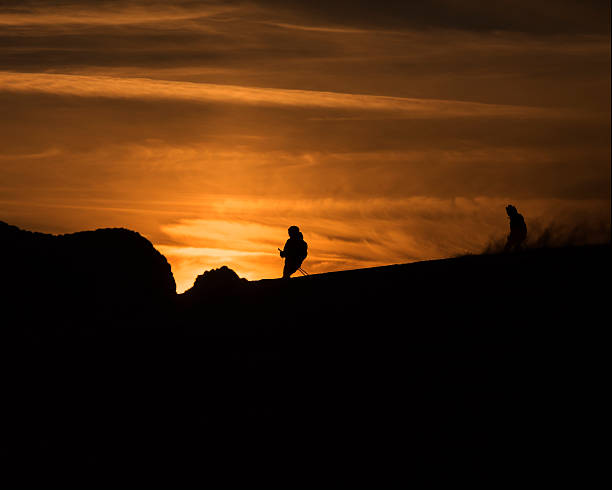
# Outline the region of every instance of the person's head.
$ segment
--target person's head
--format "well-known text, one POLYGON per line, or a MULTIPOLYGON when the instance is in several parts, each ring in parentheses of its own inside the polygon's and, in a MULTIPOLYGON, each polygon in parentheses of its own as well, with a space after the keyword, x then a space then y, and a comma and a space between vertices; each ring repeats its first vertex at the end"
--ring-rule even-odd
POLYGON ((512 217, 518 214, 518 212, 516 208, 512 205, 507 205, 506 208, 507 215, 510 217, 512 217))
POLYGON ((300 231, 298 227, 294 225, 295 226, 290 226, 288 229, 288 233, 290 238, 298 238, 300 234, 300 231))

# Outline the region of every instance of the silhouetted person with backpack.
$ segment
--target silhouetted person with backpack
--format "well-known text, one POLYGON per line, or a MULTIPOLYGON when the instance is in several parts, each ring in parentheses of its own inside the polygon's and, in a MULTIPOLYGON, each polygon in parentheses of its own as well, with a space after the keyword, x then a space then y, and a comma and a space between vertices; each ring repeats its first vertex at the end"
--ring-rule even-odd
POLYGON ((510 220, 510 233, 508 236, 506 245, 503 252, 510 252, 519 250, 527 235, 527 228, 523 217, 513 205, 507 205, 506 211, 510 220))
POLYGON ((283 278, 288 278, 300 268, 302 263, 307 255, 307 243, 303 240, 303 236, 298 227, 296 226, 291 226, 288 230, 289 237, 282 251, 280 251, 280 256, 285 259, 285 263, 283 271, 283 278))

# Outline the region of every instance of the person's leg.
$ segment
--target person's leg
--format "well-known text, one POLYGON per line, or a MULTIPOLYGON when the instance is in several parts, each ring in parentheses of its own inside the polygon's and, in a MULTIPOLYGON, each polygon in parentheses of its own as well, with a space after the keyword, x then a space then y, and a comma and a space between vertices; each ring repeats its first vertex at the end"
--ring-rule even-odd
POLYGON ((289 278, 290 276, 288 265, 286 260, 284 265, 283 272, 283 276, 281 276, 285 279, 289 278))
POLYGON ((504 252, 514 253, 515 252, 521 249, 520 248, 521 241, 514 236, 510 236, 508 239, 504 252))
POLYGON ((297 269, 293 267, 294 264, 289 260, 286 259, 285 262, 283 272, 283 278, 288 279, 297 269))
POLYGON ((504 248, 503 252, 506 253, 507 253, 511 251, 512 243, 509 237, 504 248))

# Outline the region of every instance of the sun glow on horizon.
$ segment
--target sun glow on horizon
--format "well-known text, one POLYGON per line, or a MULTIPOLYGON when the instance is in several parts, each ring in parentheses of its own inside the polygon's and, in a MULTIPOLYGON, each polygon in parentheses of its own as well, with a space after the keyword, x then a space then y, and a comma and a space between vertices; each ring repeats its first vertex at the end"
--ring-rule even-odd
MULTIPOLYGON (((505 237, 507 222, 499 217, 508 199, 434 200, 427 198, 403 200, 382 200, 365 203, 356 201, 320 201, 260 200, 251 202, 242 198, 224 197, 217 202, 211 202, 207 214, 214 214, 216 219, 180 219, 174 224, 160 227, 171 244, 154 245, 171 263, 179 294, 191 287, 197 276, 210 269, 227 266, 246 279, 251 280, 278 278, 282 273, 282 261, 276 248, 282 248, 287 237, 287 227, 293 224, 299 225, 309 246, 309 254, 303 266, 311 274, 441 258, 481 252, 491 243, 505 237), (431 221, 432 214, 452 216, 453 223, 442 227, 431 221)), ((604 214, 605 200, 576 203, 541 200, 525 200, 521 209, 527 217, 532 240, 546 232, 556 234, 560 240, 572 234, 572 229, 579 222, 580 230, 574 228, 587 241, 605 241, 610 228, 602 221, 593 220, 593 216, 604 214)))
POLYGON ((312 273, 415 261, 478 252, 507 232, 505 205, 515 203, 533 234, 549 226, 578 227, 592 238, 604 235, 610 224, 610 47, 609 10, 590 2, 563 2, 551 17, 550 2, 530 2, 528 10, 514 9, 511 18, 494 3, 441 1, 444 8, 425 2, 399 2, 373 7, 358 1, 340 13, 332 3, 292 2, 281 8, 275 3, 171 2, 127 0, 111 8, 80 0, 52 2, 34 1, 0 9, 3 42, 0 46, 0 139, 0 219, 25 229, 59 234, 108 227, 125 227, 145 235, 169 260, 180 292, 188 288, 202 272, 226 265, 250 280, 279 277, 283 268, 277 249, 285 244, 288 226, 299 225, 310 248, 303 268, 312 273))

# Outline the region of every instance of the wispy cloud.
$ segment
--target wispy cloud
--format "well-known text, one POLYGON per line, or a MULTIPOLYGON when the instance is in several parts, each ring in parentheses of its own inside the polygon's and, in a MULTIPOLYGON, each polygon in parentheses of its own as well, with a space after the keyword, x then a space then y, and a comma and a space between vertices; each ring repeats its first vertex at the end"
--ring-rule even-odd
POLYGON ((26 153, 12 154, 0 153, 0 160, 14 161, 15 160, 30 160, 45 159, 51 157, 55 157, 61 154, 61 150, 57 148, 50 148, 43 151, 38 152, 34 153, 26 153))
POLYGON ((30 5, 26 2, 22 5, 12 9, 0 10, 0 26, 51 26, 56 27, 61 24, 76 26, 82 25, 95 26, 111 26, 134 25, 153 23, 169 23, 194 19, 200 19, 230 12, 235 9, 231 6, 218 3, 201 3, 197 8, 184 3, 138 2, 130 1, 115 3, 95 4, 79 1, 61 5, 52 5, 38 2, 30 5))
POLYGON ((411 117, 437 118, 460 117, 552 117, 558 115, 559 111, 552 109, 446 100, 406 98, 316 91, 294 90, 158 80, 142 78, 118 78, 114 77, 32 73, 0 72, 0 91, 32 92, 89 97, 109 97, 143 99, 150 98, 180 100, 194 102, 218 102, 299 107, 317 107, 354 110, 384 111, 407 114, 411 117))

